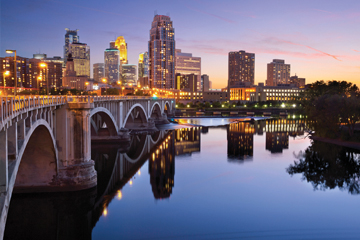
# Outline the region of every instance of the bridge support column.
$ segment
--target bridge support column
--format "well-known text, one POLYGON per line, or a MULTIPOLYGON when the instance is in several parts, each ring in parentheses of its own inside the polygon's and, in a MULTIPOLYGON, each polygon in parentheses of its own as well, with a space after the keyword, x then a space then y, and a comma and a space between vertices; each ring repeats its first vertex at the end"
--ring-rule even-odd
POLYGON ((12 161, 13 160, 17 159, 18 149, 18 137, 17 126, 17 122, 14 121, 10 127, 8 129, 8 151, 9 157, 12 161))
POLYGON ((96 186, 97 182, 97 174, 94 167, 95 165, 93 160, 91 160, 91 139, 90 116, 90 110, 95 107, 93 103, 78 103, 68 103, 67 108, 63 108, 61 113, 59 114, 61 119, 57 119, 57 123, 61 122, 61 124, 57 124, 57 140, 59 152, 59 177, 60 185, 65 189, 72 191, 90 188, 96 186))

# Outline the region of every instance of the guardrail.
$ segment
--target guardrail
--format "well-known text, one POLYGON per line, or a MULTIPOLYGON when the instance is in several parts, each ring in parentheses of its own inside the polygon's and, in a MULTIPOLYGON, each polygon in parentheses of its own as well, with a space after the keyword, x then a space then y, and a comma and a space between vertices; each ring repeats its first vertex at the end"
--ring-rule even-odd
MULTIPOLYGON (((30 96, 14 96, 0 97, 0 129, 1 129, 5 121, 13 118, 20 114, 39 108, 54 106, 63 105, 69 102, 91 102, 89 103, 105 101, 121 100, 144 99, 154 99, 153 97, 135 96, 56 96, 34 95, 30 96)), ((159 97, 156 99, 171 99, 169 98, 165 98, 159 97)))

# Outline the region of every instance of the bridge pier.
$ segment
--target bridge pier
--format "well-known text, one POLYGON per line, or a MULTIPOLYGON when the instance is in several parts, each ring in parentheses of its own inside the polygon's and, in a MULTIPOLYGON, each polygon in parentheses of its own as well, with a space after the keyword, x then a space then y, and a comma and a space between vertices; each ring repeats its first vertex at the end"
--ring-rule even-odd
POLYGON ((91 139, 90 116, 90 112, 94 105, 93 103, 87 102, 75 102, 73 103, 68 103, 66 108, 59 109, 58 112, 56 122, 61 124, 57 124, 57 134, 56 138, 58 146, 59 152, 58 184, 63 191, 73 191, 91 188, 96 186, 97 182, 97 175, 95 169, 95 165, 93 160, 91 160, 91 139))
POLYGON ((2 131, 0 131, 0 194, 7 191, 8 187, 8 149, 7 130, 5 129, 2 131))

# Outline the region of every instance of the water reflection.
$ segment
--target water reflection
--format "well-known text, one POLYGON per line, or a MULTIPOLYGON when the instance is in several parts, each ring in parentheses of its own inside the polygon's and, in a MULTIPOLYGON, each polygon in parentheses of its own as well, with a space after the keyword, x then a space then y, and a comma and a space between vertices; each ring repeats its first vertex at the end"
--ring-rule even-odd
MULTIPOLYGON (((180 156, 190 156, 201 151, 201 135, 212 131, 212 127, 194 127, 168 131, 161 131, 148 135, 141 134, 132 136, 130 144, 124 145, 92 145, 92 158, 95 162, 95 167, 98 173, 98 184, 96 188, 87 191, 65 194, 37 194, 13 195, 10 207, 5 235, 5 239, 24 239, 24 235, 34 239, 91 239, 91 233, 101 216, 106 216, 110 214, 109 206, 113 200, 121 200, 126 197, 122 190, 125 185, 135 182, 135 178, 141 175, 140 169, 148 159, 149 182, 155 199, 168 199, 173 194, 175 170, 175 157, 180 156)), ((278 151, 273 149, 286 149, 289 145, 289 137, 303 134, 305 125, 303 120, 271 120, 264 121, 232 123, 226 126, 216 127, 227 130, 227 154, 229 159, 233 161, 241 161, 245 159, 252 159, 254 152, 254 135, 262 135, 266 131, 266 148, 273 153, 278 151)), ((299 164, 292 166, 291 174, 295 174, 300 169, 299 164)), ((346 172, 357 173, 357 171, 348 170, 346 172)), ((358 189, 357 185, 353 185, 352 189, 358 189)))
POLYGON ((149 165, 150 183, 152 187, 152 191, 155 199, 160 199, 169 198, 172 192, 172 189, 174 185, 175 165, 175 143, 174 145, 175 132, 171 132, 161 144, 153 152, 149 161, 149 165))
POLYGON ((286 170, 290 175, 298 174, 302 174, 302 179, 311 183, 315 190, 320 190, 333 189, 337 187, 342 190, 346 190, 352 194, 359 194, 360 192, 359 184, 360 170, 360 155, 358 151, 339 146, 317 141, 313 141, 311 145, 306 149, 304 153, 300 152, 296 157, 299 159, 289 166, 286 170))

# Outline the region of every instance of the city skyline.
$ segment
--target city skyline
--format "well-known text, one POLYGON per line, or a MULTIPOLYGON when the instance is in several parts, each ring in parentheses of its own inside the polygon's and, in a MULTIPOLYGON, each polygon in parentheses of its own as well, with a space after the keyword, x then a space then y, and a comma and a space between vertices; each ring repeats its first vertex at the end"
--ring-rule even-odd
POLYGON ((49 56, 63 56, 64 28, 79 29, 80 41, 88 44, 91 48, 91 64, 102 62, 103 52, 116 37, 121 35, 127 39, 129 64, 137 64, 138 54, 147 51, 149 32, 155 9, 158 14, 170 15, 176 32, 175 39, 177 48, 202 58, 202 73, 209 75, 214 88, 226 87, 228 70, 228 52, 243 50, 256 53, 255 70, 255 84, 266 81, 266 64, 273 59, 282 59, 291 64, 291 76, 296 74, 305 78, 308 84, 317 80, 347 80, 359 85, 360 81, 357 77, 359 72, 360 49, 355 29, 359 14, 355 9, 360 6, 356 1, 339 2, 335 1, 325 1, 294 3, 280 1, 275 4, 264 1, 253 3, 239 3, 235 1, 210 1, 205 3, 201 1, 192 2, 188 1, 169 4, 164 1, 150 2, 137 1, 133 2, 119 3, 109 1, 101 5, 91 1, 82 1, 75 4, 69 1, 43 1, 33 2, 18 1, 2 3, 1 14, 1 56, 7 56, 5 49, 16 49, 20 57, 29 57, 38 52, 45 53, 49 56), (139 16, 136 12, 143 12, 139 16))

